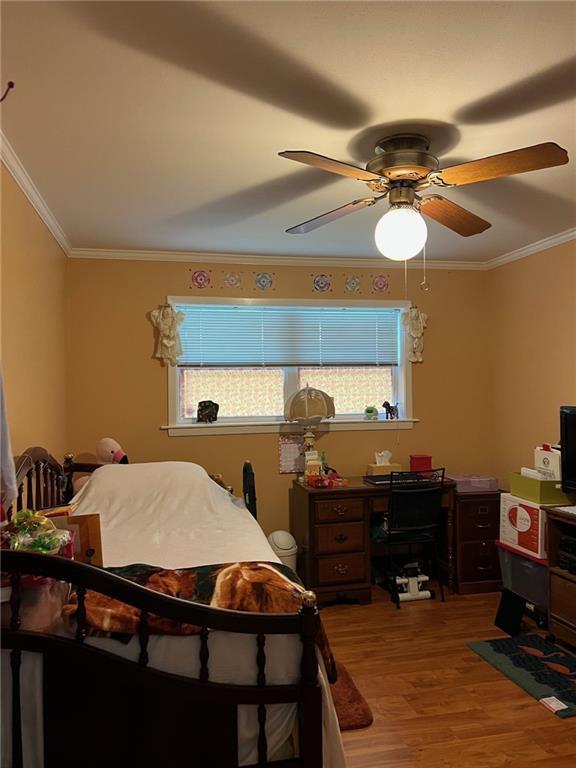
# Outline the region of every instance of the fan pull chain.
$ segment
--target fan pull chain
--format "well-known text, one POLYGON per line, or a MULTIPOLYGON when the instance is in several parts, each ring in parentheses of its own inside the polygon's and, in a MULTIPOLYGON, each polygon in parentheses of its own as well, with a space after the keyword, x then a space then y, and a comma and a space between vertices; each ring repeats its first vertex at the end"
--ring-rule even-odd
POLYGON ((8 81, 7 85, 1 97, 0 98, 0 103, 4 101, 8 94, 10 90, 14 88, 15 84, 13 81, 8 81))
POLYGON ((427 292, 430 290, 430 286, 427 280, 426 271, 426 245, 424 245, 423 250, 423 279, 421 283, 420 282, 420 287, 422 291, 427 292))
POLYGON ((405 299, 408 299, 408 277, 407 260, 405 260, 404 263, 404 289, 405 299))

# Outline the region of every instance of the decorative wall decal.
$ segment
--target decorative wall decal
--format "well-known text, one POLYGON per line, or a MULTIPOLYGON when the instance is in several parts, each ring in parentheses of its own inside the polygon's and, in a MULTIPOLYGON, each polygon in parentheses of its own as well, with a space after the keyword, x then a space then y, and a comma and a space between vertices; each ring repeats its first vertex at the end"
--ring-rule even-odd
POLYGON ((324 274, 318 274, 316 275, 312 275, 313 279, 313 290, 317 292, 325 292, 331 290, 331 276, 324 274))
POLYGON ((203 289, 209 286, 211 281, 210 275, 207 271, 203 270, 197 270, 193 272, 191 280, 193 287, 203 289))
POLYGON ((239 288, 241 285, 241 276, 236 272, 226 272, 224 276, 224 283, 225 287, 230 288, 239 288))
POLYGON ((389 290, 390 285, 388 276, 380 274, 373 277, 372 283, 373 291, 378 292, 385 292, 389 290))
POLYGON ((255 284, 258 289, 263 291, 268 290, 272 287, 273 283, 273 277, 270 273, 264 272, 256 273, 255 280, 255 284))
POLYGON ((150 319, 153 325, 157 328, 158 332, 155 352, 154 356, 161 359, 164 363, 173 366, 177 366, 178 358, 182 353, 182 349, 178 327, 184 318, 184 314, 176 311, 170 304, 166 304, 150 313, 150 319))
POLYGON ((359 292, 361 285, 361 277, 357 275, 348 275, 345 279, 345 290, 348 292, 359 292))
POLYGON ((417 307, 414 306, 402 314, 402 323, 406 326, 409 339, 409 358, 410 362, 423 362, 422 354, 423 350, 423 334, 426 327, 428 318, 426 314, 421 312, 417 307))

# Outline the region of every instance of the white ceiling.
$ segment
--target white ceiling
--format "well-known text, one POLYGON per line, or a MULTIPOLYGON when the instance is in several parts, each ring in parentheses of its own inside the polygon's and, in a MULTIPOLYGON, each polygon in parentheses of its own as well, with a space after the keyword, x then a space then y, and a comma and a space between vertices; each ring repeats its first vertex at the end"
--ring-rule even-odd
POLYGON ((372 230, 385 208, 367 209, 303 236, 284 234, 288 227, 369 193, 364 184, 297 164, 276 155, 283 149, 306 149, 360 165, 369 159, 376 139, 403 125, 427 126, 442 166, 553 140, 569 150, 569 165, 447 191, 446 196, 492 222, 490 231, 466 239, 430 221, 427 257, 438 260, 485 261, 573 227, 576 222, 576 4, 572 2, 308 2, 2 2, 2 81, 14 79, 16 86, 1 107, 3 132, 74 248, 142 249, 305 256, 376 257, 372 230))

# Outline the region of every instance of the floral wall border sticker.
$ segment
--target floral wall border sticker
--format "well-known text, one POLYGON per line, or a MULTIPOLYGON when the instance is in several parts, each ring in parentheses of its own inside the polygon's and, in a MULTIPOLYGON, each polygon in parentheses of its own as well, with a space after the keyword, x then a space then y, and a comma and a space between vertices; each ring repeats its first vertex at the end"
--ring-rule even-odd
POLYGON ((202 269, 194 270, 193 271, 191 267, 188 271, 192 272, 191 279, 192 284, 188 287, 191 288, 204 289, 208 287, 213 287, 211 284, 211 270, 206 271, 202 269))
POLYGON ((327 275, 322 273, 316 274, 311 273, 312 281, 312 290, 315 292, 327 292, 332 291, 332 275, 327 275))
POLYGON ((379 274, 373 276, 372 281, 372 292, 377 293, 388 292, 390 289, 390 276, 388 275, 379 274))
POLYGON ((261 291, 272 290, 276 290, 273 288, 274 276, 275 273, 259 272, 255 274, 255 287, 261 291))
POLYGON ((237 289, 241 287, 241 275, 236 272, 224 272, 223 282, 225 287, 231 289, 237 289))
POLYGON ((351 293, 357 293, 361 292, 361 288, 362 278, 358 275, 352 274, 345 277, 345 291, 351 293))

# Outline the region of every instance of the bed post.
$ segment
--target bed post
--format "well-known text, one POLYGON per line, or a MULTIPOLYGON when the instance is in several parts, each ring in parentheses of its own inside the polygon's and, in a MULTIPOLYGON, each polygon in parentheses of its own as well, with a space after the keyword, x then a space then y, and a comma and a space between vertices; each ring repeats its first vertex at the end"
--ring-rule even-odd
POLYGON ((65 478, 64 485, 64 495, 62 501, 64 503, 68 503, 72 498, 74 494, 73 489, 74 456, 71 452, 64 455, 63 468, 63 473, 65 478))
POLYGON ((322 765, 323 761, 322 738, 322 704, 321 691, 318 681, 318 662, 316 652, 316 642, 320 628, 320 620, 317 604, 316 594, 311 591, 304 591, 302 595, 302 604, 299 612, 302 620, 302 630, 301 639, 303 647, 301 669, 302 697, 301 705, 299 709, 299 747, 301 763, 304 768, 311 768, 322 765))
POLYGON ((257 519, 257 510, 255 484, 254 474, 251 462, 246 460, 243 466, 243 498, 247 508, 255 519, 257 519))

